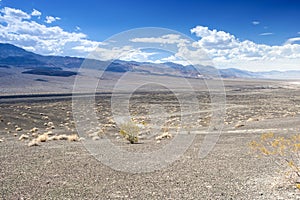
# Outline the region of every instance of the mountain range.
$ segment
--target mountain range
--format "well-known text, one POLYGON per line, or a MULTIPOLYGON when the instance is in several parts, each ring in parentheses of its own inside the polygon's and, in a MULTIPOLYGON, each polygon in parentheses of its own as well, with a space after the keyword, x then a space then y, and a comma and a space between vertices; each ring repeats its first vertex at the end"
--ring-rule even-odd
MULTIPOLYGON (((128 71, 146 74, 150 74, 196 78, 213 78, 214 76, 215 68, 211 66, 204 66, 198 65, 196 71, 195 67, 190 65, 186 66, 170 62, 163 63, 159 64, 155 63, 141 62, 117 60, 113 61, 87 60, 83 58, 63 56, 45 56, 33 53, 11 44, 6 44, 0 43, 0 69, 14 67, 23 69, 22 73, 27 74, 31 74, 51 76, 61 76, 65 77, 72 76, 77 74, 76 70, 81 66, 83 62, 90 64, 89 68, 94 69, 105 70, 110 72, 123 73, 128 71)), ((300 71, 283 71, 254 72, 233 68, 229 68, 227 69, 220 69, 218 70, 221 77, 226 78, 249 78, 276 79, 299 79, 300 75, 300 71)), ((2 69, 0 72, 0 77, 5 73, 2 69)))

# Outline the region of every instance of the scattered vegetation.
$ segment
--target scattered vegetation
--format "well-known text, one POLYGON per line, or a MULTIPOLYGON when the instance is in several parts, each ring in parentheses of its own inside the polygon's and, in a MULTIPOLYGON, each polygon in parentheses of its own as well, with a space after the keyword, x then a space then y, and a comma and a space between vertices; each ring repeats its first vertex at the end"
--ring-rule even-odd
MULTIPOLYGON (((28 146, 39 146, 41 142, 45 142, 59 140, 68 140, 70 142, 75 142, 83 140, 83 138, 80 138, 77 134, 67 135, 65 134, 49 136, 53 134, 51 133, 53 132, 49 131, 45 133, 40 135, 37 135, 37 137, 31 140, 28 144, 28 146)), ((29 139, 27 138, 21 138, 24 139, 29 139)))
POLYGON ((120 127, 120 134, 127 140, 131 143, 131 144, 139 142, 138 141, 138 136, 140 129, 139 131, 139 127, 132 122, 131 121, 129 122, 123 123, 120 127))
POLYGON ((300 134, 294 135, 290 137, 275 136, 274 133, 266 133, 262 134, 259 140, 250 142, 250 147, 253 152, 259 155, 270 157, 275 161, 273 162, 279 165, 279 166, 287 168, 288 170, 286 174, 291 182, 296 185, 297 188, 300 189, 300 159, 299 155, 300 147, 300 134))

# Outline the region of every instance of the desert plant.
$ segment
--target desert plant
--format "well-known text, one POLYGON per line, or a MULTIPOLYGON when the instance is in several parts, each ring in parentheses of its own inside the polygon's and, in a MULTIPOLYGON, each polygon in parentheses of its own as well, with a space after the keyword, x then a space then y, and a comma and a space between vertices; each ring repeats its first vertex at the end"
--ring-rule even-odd
POLYGON ((266 133, 262 134, 259 140, 253 141, 250 142, 250 147, 253 152, 259 155, 271 157, 274 161, 274 162, 282 167, 285 166, 289 169, 287 173, 290 181, 295 184, 298 189, 300 189, 300 159, 299 155, 300 147, 300 134, 294 135, 290 137, 275 136, 274 133, 266 133))
POLYGON ((120 129, 120 134, 127 140, 132 144, 135 143, 139 142, 138 141, 139 127, 132 122, 130 122, 132 121, 121 124, 120 129))

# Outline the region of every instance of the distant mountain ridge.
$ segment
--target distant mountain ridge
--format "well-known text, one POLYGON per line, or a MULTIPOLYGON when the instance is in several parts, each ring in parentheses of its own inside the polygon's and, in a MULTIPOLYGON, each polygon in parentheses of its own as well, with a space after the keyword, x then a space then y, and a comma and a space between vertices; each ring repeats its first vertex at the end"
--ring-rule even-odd
MULTIPOLYGON (((71 76, 77 74, 66 70, 67 69, 76 69, 80 67, 84 61, 90 64, 90 68, 102 70, 106 69, 106 71, 121 73, 128 72, 128 71, 147 74, 151 74, 183 77, 196 78, 212 78, 215 70, 215 68, 211 66, 204 66, 198 65, 197 70, 192 66, 184 66, 176 63, 168 62, 159 64, 155 63, 116 60, 112 62, 95 60, 86 60, 83 58, 63 56, 45 56, 33 53, 11 44, 6 44, 0 43, 0 69, 11 67, 20 67, 26 69, 23 73, 52 76, 71 76), (108 62, 109 66, 107 67, 108 62)), ((278 71, 258 72, 254 72, 232 68, 226 69, 219 69, 220 76, 224 78, 257 78, 278 79, 282 78, 293 79, 300 79, 300 71, 288 71, 282 72, 278 71)))

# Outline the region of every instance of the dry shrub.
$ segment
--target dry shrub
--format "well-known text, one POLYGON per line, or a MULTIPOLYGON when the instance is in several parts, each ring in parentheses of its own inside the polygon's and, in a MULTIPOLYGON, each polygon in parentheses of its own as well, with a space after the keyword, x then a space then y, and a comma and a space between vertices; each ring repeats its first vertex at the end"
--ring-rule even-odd
POLYGON ((275 136, 274 133, 266 133, 262 134, 259 140, 250 142, 250 147, 252 151, 258 155, 263 156, 271 157, 275 163, 282 167, 288 168, 287 174, 290 181, 300 190, 300 159, 299 155, 300 147, 300 134, 297 134, 290 137, 275 136))
POLYGON ((68 141, 79 141, 80 139, 77 134, 73 134, 68 136, 68 141))
POLYGON ((139 142, 138 141, 138 136, 140 129, 139 131, 139 127, 132 122, 131 121, 129 122, 123 123, 120 127, 120 134, 127 140, 131 143, 131 144, 139 142))

